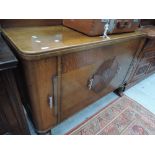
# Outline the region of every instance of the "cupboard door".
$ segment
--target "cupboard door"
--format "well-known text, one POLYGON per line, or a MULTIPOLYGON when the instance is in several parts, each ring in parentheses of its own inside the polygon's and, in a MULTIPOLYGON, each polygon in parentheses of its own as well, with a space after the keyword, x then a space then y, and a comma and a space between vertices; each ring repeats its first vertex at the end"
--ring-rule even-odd
POLYGON ((148 40, 145 45, 143 50, 141 51, 142 55, 142 57, 138 58, 139 60, 139 62, 135 68, 135 70, 132 77, 131 76, 130 83, 135 83, 135 85, 137 80, 137 82, 145 78, 149 75, 155 72, 155 62, 154 64, 155 60, 155 40, 148 40))
POLYGON ((52 128, 57 122, 57 116, 55 111, 54 102, 54 96, 53 83, 53 79, 57 74, 57 61, 56 57, 52 57, 50 58, 33 61, 23 61, 24 72, 26 83, 26 89, 28 93, 29 101, 30 99, 29 106, 31 111, 34 124, 38 133, 41 133, 46 132, 52 128))
POLYGON ((126 76, 134 56, 139 46, 140 40, 138 39, 134 39, 112 45, 94 48, 88 50, 80 51, 76 53, 72 53, 62 56, 62 76, 61 109, 61 120, 63 120, 77 112, 100 98, 106 94, 116 89, 122 85, 126 76))

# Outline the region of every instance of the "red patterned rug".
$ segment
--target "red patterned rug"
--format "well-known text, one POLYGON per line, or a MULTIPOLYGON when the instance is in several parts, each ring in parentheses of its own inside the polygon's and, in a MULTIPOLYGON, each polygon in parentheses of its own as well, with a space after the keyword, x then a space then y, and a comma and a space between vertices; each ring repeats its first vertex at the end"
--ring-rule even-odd
POLYGON ((155 134, 155 115, 146 109, 135 101, 131 99, 126 96, 122 96, 124 97, 119 98, 93 116, 85 121, 69 132, 66 134, 71 135, 150 135, 155 134))

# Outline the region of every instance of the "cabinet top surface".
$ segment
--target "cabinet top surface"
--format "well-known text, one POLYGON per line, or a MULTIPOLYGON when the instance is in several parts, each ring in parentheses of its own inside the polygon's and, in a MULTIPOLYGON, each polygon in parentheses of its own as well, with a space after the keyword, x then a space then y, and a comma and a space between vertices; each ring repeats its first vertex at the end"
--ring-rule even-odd
POLYGON ((3 70, 11 68, 16 66, 17 62, 17 60, 10 49, 5 42, 1 36, 1 33, 0 36, 0 71, 3 70))
POLYGON ((42 26, 38 27, 33 27, 9 28, 3 29, 3 34, 8 41, 16 48, 18 52, 24 55, 31 55, 44 54, 48 52, 52 52, 71 48, 81 46, 96 44, 101 43, 99 44, 104 44, 104 43, 117 41, 121 39, 129 38, 133 38, 135 37, 144 35, 144 33, 140 32, 127 33, 116 35, 112 35, 111 34, 110 39, 106 39, 100 36, 96 37, 89 37, 83 34, 70 29, 63 26, 42 26))

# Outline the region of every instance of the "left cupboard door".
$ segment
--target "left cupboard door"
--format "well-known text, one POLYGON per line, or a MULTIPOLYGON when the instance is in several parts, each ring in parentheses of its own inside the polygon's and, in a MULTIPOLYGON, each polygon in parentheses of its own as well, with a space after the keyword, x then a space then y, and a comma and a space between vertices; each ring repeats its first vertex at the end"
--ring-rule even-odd
POLYGON ((54 126, 57 124, 57 116, 56 105, 54 102, 53 78, 57 75, 57 58, 55 57, 51 57, 49 58, 44 58, 40 60, 32 60, 30 61, 26 60, 22 61, 23 64, 24 76, 26 84, 26 87, 28 94, 30 102, 28 104, 30 107, 33 121, 36 129, 38 133, 43 133, 49 130, 54 126))

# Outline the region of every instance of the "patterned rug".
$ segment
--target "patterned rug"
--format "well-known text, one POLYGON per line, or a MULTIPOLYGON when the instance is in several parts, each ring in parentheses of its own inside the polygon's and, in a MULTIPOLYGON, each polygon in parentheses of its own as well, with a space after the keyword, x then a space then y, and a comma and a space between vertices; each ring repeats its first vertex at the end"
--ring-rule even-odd
POLYGON ((85 121, 67 133, 69 135, 151 135, 155 134, 155 115, 133 100, 124 95, 124 96, 114 101, 109 105, 90 118, 85 121))

